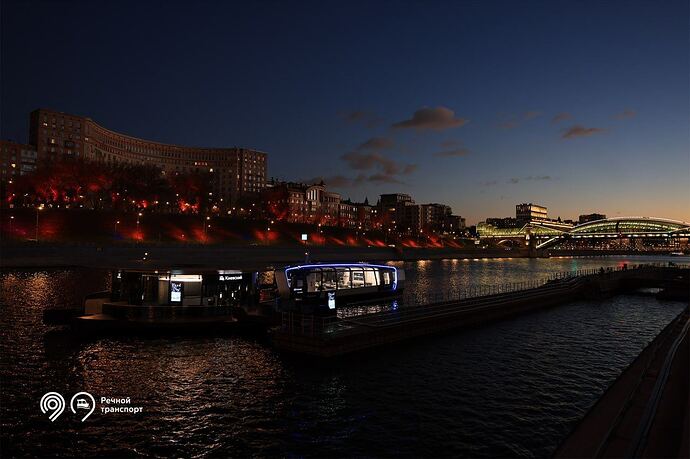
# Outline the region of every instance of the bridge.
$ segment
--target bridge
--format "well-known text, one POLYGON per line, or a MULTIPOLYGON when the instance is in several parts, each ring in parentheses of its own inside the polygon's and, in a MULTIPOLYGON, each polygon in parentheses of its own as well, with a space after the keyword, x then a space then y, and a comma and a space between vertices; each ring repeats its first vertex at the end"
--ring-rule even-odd
POLYGON ((523 241, 537 249, 546 249, 566 241, 597 240, 601 241, 621 239, 646 240, 662 240, 686 238, 690 238, 690 223, 682 221, 652 217, 618 217, 593 221, 573 226, 554 221, 532 221, 521 227, 511 228, 500 228, 481 222, 477 227, 480 239, 493 240, 499 243, 523 241))

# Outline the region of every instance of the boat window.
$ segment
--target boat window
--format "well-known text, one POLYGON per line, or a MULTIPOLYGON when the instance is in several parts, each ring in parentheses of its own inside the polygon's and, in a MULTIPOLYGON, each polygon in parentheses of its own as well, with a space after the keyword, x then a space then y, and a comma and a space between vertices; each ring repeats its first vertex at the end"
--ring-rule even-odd
POLYGON ((363 287, 364 285, 364 274, 362 268, 353 268, 355 267, 351 268, 352 282, 352 288, 356 288, 363 287))
POLYGON ((365 267, 364 270, 364 286, 367 287, 371 286, 375 286, 377 285, 376 281, 375 272, 375 268, 365 267))
POLYGON ((377 285, 381 285, 381 269, 377 268, 374 269, 375 280, 377 285))
POLYGON ((381 285, 390 285, 392 282, 391 277, 392 279, 391 272, 387 270, 383 270, 380 272, 381 278, 381 285))
POLYGON ((323 272, 322 283, 322 290, 336 290, 336 270, 333 268, 324 268, 322 272, 323 272))
POLYGON ((349 268, 343 267, 339 267, 337 270, 337 289, 351 289, 351 281, 352 277, 349 268))
POLYGON ((318 269, 313 269, 308 272, 307 277, 307 292, 316 292, 320 290, 322 286, 321 281, 321 270, 317 268, 318 269))

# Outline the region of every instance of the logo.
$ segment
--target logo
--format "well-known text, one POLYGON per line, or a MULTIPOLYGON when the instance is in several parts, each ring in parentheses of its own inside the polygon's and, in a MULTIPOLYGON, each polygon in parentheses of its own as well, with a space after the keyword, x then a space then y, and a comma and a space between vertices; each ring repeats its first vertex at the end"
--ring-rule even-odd
POLYGON ((65 408, 65 401, 63 397, 59 393, 55 392, 48 392, 41 398, 40 403, 40 408, 43 414, 45 414, 49 411, 53 411, 49 416, 50 421, 53 422, 62 414, 65 408))
MULTIPOLYGON (((90 393, 81 391, 73 396, 70 402, 70 408, 73 413, 77 414, 77 409, 84 411, 87 411, 83 418, 82 417, 81 422, 83 422, 94 412, 96 405, 95 399, 90 393)), ((64 399, 63 401, 63 410, 64 408, 64 399)))

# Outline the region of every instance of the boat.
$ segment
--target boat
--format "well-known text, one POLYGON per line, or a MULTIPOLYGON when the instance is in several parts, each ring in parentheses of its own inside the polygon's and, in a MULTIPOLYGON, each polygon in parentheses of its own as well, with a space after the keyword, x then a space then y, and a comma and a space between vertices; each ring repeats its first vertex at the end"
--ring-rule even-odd
POLYGON ((672 252, 668 255, 673 256, 685 256, 685 253, 681 252, 672 252))
POLYGON ((287 304, 298 310, 319 307, 334 310, 337 306, 356 301, 360 301, 392 296, 401 294, 404 288, 405 274, 404 270, 395 266, 364 263, 318 263, 284 267, 274 271, 277 294, 282 304, 287 304))

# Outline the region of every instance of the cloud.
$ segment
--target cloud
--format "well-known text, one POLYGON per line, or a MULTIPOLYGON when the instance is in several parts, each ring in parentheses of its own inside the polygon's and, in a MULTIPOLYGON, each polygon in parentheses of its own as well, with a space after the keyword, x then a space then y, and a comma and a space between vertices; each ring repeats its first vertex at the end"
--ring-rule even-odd
POLYGON ((393 128, 400 129, 413 129, 421 131, 425 130, 442 131, 447 129, 460 127, 466 124, 469 120, 456 117, 454 111, 444 107, 440 106, 435 108, 425 107, 415 111, 411 119, 401 121, 392 125, 393 128))
POLYGON ((327 186, 337 188, 348 187, 352 185, 352 179, 349 178, 342 175, 335 175, 333 176, 320 176, 309 178, 311 179, 300 180, 301 183, 310 184, 324 182, 327 186))
POLYGON ((557 114, 552 118, 551 122, 554 124, 558 123, 562 121, 569 120, 573 118, 572 114, 571 114, 567 112, 562 112, 557 114))
POLYGON ((354 151, 345 154, 340 158, 348 163, 351 168, 357 170, 368 170, 376 168, 379 168, 388 174, 397 174, 400 169, 396 162, 377 153, 362 153, 354 151))
POLYGON ((450 150, 443 151, 435 153, 434 156, 441 157, 459 157, 466 156, 470 154, 470 150, 466 148, 462 147, 464 148, 458 148, 450 150))
POLYGON ((536 118, 542 115, 542 112, 538 111, 528 111, 518 115, 514 115, 503 113, 499 115, 505 118, 498 126, 503 129, 512 129, 520 126, 523 122, 531 120, 536 118))
POLYGON ((388 175, 408 174, 414 172, 418 166, 412 164, 402 165, 376 152, 370 153, 363 153, 355 151, 342 155, 341 158, 348 163, 351 168, 357 170, 368 170, 377 169, 388 175))
POLYGON ((338 114, 344 121, 350 124, 359 124, 365 127, 369 128, 373 128, 378 126, 382 123, 382 119, 375 114, 371 112, 364 110, 355 110, 357 111, 342 112, 338 114))
POLYGON ((405 184, 406 183, 398 179, 393 176, 385 174, 374 174, 370 176, 362 179, 365 181, 376 183, 401 184, 405 184))
POLYGON ((590 127, 592 128, 587 128, 581 125, 576 125, 563 130, 562 139, 569 139, 579 137, 588 137, 597 134, 602 133, 607 130, 603 128, 598 128, 590 127))
POLYGON ((499 126, 500 128, 505 129, 511 129, 515 128, 519 126, 519 122, 516 120, 512 119, 502 122, 499 126))
POLYGON ((460 142, 456 140, 449 139, 440 143, 440 146, 444 148, 452 148, 460 145, 460 142))
POLYGON ((498 182, 495 180, 490 180, 492 181, 488 181, 480 182, 480 185, 486 187, 493 186, 497 184, 498 182))
POLYGON ((414 172, 418 169, 418 165, 416 164, 409 164, 405 165, 402 171, 403 176, 404 175, 408 175, 414 172))
POLYGON ((529 176, 521 178, 511 178, 506 182, 512 184, 516 184, 522 181, 536 181, 551 180, 551 176, 545 175, 541 176, 529 176))
POLYGON ((384 137, 373 137, 358 146, 356 150, 381 150, 390 149, 394 147, 395 143, 392 139, 384 137))
POLYGON ((613 116, 614 119, 619 120, 630 119, 635 117, 636 115, 636 110, 627 109, 613 116))

